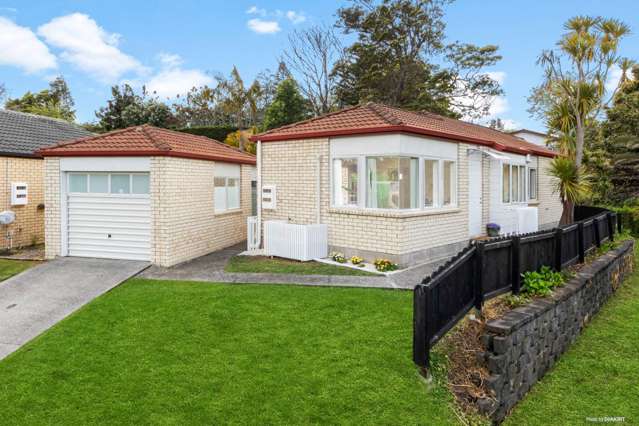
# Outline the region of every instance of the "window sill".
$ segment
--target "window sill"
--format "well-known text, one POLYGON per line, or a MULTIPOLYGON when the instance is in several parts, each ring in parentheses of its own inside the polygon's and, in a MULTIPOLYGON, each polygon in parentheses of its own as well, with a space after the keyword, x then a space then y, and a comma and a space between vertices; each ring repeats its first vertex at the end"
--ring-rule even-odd
POLYGON ((233 210, 228 210, 214 213, 214 217, 219 217, 233 215, 244 213, 242 209, 231 209, 233 210))
POLYGON ((447 214, 458 213, 462 211, 459 207, 455 206, 456 207, 445 208, 416 210, 407 210, 401 211, 378 209, 367 209, 341 208, 333 207, 329 208, 329 213, 362 216, 388 217, 395 218, 405 218, 427 216, 447 214))
POLYGON ((531 206, 539 206, 540 203, 539 200, 532 200, 528 202, 528 205, 531 206))

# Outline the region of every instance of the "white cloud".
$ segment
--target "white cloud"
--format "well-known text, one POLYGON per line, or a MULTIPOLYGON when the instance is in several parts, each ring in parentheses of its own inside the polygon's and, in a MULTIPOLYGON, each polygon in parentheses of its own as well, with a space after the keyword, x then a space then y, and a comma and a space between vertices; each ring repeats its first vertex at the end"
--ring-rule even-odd
POLYGON ((258 15, 264 17, 268 14, 267 13, 266 10, 262 8, 258 8, 256 5, 252 6, 245 12, 248 14, 258 15))
POLYGON ((49 44, 63 50, 61 58, 105 83, 112 83, 128 72, 135 72, 139 74, 143 74, 148 71, 134 58, 122 52, 118 47, 121 37, 118 33, 109 33, 97 24, 97 22, 87 15, 79 13, 74 13, 69 15, 58 17, 39 27, 38 32, 45 40, 49 44))
POLYGON ((501 119, 502 123, 504 126, 504 130, 509 131, 521 129, 522 127, 520 123, 514 120, 510 119, 501 119))
POLYGON ((488 101, 490 105, 488 112, 490 117, 495 117, 499 115, 509 111, 510 107, 507 99, 502 96, 494 97, 488 101))
POLYGON ((286 12, 286 17, 294 24, 298 24, 302 23, 306 21, 306 16, 301 12, 297 12, 290 10, 286 12))
POLYGON ((617 87, 622 76, 622 71, 619 66, 615 64, 611 68, 609 72, 608 77, 605 83, 605 88, 608 93, 612 93, 617 87))
POLYGON ((172 99, 179 95, 184 94, 193 88, 211 84, 214 80, 202 71, 197 69, 183 69, 180 67, 183 62, 182 58, 177 54, 161 53, 158 58, 162 64, 162 68, 159 73, 150 78, 145 85, 149 92, 156 95, 161 98, 167 98, 172 99))
POLYGON ((270 21, 264 20, 257 18, 253 18, 255 19, 250 19, 247 23, 248 28, 254 32, 261 34, 273 34, 279 32, 281 29, 277 21, 270 21))
POLYGON ((37 37, 30 28, 20 26, 8 19, 0 16, 0 65, 7 65, 19 67, 28 73, 32 73, 57 67, 56 57, 51 53, 46 45, 40 40, 37 37))

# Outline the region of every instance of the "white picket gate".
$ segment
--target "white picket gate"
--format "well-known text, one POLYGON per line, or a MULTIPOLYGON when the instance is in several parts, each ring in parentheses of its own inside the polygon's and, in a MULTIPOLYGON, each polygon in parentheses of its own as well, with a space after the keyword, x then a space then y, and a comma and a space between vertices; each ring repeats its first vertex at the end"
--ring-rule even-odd
POLYGON ((258 250, 260 245, 258 222, 258 216, 248 216, 247 219, 247 250, 250 251, 258 250))

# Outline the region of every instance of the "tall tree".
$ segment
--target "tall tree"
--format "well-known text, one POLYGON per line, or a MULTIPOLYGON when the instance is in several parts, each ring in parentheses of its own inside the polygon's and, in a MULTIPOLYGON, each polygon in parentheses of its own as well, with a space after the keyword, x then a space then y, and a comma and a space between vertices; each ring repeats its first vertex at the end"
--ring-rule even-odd
POLYGON ((5 83, 0 83, 0 101, 1 103, 4 99, 6 95, 6 88, 4 84, 5 83))
POLYGON ((289 35, 289 47, 284 54, 284 60, 289 68, 299 76, 301 93, 308 99, 315 115, 327 114, 335 105, 335 95, 336 75, 331 72, 334 65, 341 55, 342 47, 332 27, 320 26, 315 26, 304 30, 297 30, 289 35))
POLYGON ((10 99, 5 103, 5 108, 12 110, 63 119, 72 122, 75 120, 74 102, 67 84, 65 80, 62 76, 58 76, 49 83, 49 88, 36 93, 28 92, 24 94, 21 98, 14 99, 10 99))
POLYGON ((639 199, 639 65, 632 68, 633 78, 627 80, 620 88, 614 99, 612 106, 607 110, 607 119, 603 121, 602 126, 603 145, 611 164, 610 177, 614 189, 609 192, 611 199, 616 202, 621 202, 632 199, 639 199))
POLYGON ((538 62, 545 70, 545 79, 531 99, 537 109, 551 118, 561 117, 560 128, 564 134, 569 134, 574 128, 574 158, 577 169, 582 165, 584 153, 584 145, 586 130, 591 121, 596 120, 604 107, 608 105, 621 84, 625 81, 626 73, 633 63, 618 56, 619 43, 629 32, 629 27, 621 21, 599 17, 577 16, 567 21, 564 27, 566 31, 557 44, 557 49, 543 51, 538 62), (621 77, 618 84, 608 94, 606 88, 611 72, 616 66, 621 70, 621 77))
POLYGON ((334 72, 338 79, 336 94, 340 104, 354 104, 371 100, 416 110, 426 110, 458 117, 478 118, 487 114, 491 100, 502 92, 497 81, 484 71, 485 67, 493 65, 502 58, 497 53, 497 47, 492 45, 481 47, 461 43, 445 44, 444 8, 452 0, 382 0, 380 4, 374 0, 353 0, 352 5, 338 10, 338 25, 346 34, 355 33, 358 39, 345 50, 343 58, 335 65, 334 72))
POLYGON ((274 100, 266 110, 263 125, 264 131, 296 122, 307 118, 309 110, 308 103, 301 94, 295 79, 289 78, 280 83, 274 100))
POLYGON ((168 127, 174 124, 174 117, 169 107, 155 98, 149 97, 144 86, 140 95, 136 94, 132 87, 128 83, 121 86, 114 86, 111 88, 112 98, 107 101, 107 105, 96 111, 96 116, 99 120, 98 125, 104 131, 109 131, 138 125, 147 124, 160 127, 168 127))

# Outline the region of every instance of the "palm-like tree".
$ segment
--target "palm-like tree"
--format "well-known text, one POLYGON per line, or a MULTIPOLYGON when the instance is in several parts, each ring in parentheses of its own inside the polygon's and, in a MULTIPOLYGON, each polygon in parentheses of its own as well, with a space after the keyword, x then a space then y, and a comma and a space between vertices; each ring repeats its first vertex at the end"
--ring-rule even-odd
POLYGON ((590 177, 583 166, 578 167, 573 159, 564 156, 560 156, 553 159, 550 164, 548 171, 555 179, 555 191, 559 193, 563 206, 563 210, 560 222, 563 225, 572 223, 574 216, 574 208, 575 204, 587 199, 591 191, 590 177))

